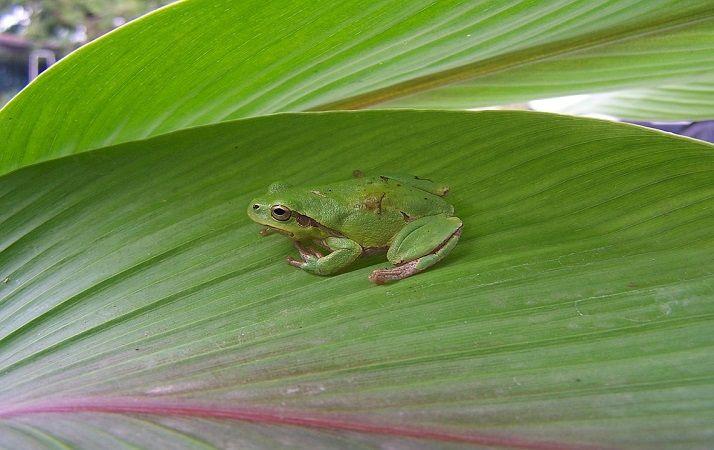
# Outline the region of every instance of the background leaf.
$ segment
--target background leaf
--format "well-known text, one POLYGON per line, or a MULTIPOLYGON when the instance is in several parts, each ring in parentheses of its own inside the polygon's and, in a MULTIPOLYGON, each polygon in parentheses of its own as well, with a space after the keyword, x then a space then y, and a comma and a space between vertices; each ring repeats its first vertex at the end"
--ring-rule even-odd
POLYGON ((325 8, 324 3, 301 1, 279 2, 219 0, 187 0, 144 17, 80 49, 41 76, 0 113, 0 173, 51 158, 203 124, 282 111, 358 108, 380 105, 405 106, 471 107, 524 101, 539 97, 673 83, 710 73, 714 68, 714 7, 709 0, 678 1, 672 0, 562 0, 545 2, 488 0, 476 1, 448 1, 346 0, 325 8))
POLYGON ((650 121, 686 121, 709 120, 714 118, 714 79, 704 79, 699 81, 681 85, 664 86, 629 90, 610 93, 593 95, 584 100, 559 108, 559 112, 574 114, 605 114, 624 119, 650 121))
POLYGON ((235 446, 242 447, 449 446, 466 443, 527 448, 571 448, 590 443, 628 448, 706 447, 714 434, 713 346, 714 153, 711 145, 625 125, 537 112, 365 112, 273 115, 188 130, 29 167, 0 179, 0 447, 45 448, 65 445, 90 448, 235 446), (465 225, 463 239, 449 258, 429 272, 382 288, 367 282, 369 271, 383 264, 372 261, 342 275, 322 279, 291 268, 282 260, 292 247, 283 237, 259 238, 244 212, 250 198, 276 179, 300 183, 342 180, 355 169, 409 171, 452 184, 450 197, 465 225))

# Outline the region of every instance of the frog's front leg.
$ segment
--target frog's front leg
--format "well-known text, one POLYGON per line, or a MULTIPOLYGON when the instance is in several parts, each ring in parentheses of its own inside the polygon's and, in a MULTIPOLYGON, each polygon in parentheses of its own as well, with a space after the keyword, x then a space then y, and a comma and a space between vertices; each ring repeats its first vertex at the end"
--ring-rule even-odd
POLYGON ((423 217, 408 224, 396 235, 387 253, 388 260, 393 263, 396 267, 388 269, 380 269, 373 271, 369 278, 373 282, 380 284, 405 278, 422 271, 433 265, 445 257, 455 246, 461 234, 462 222, 458 217, 450 217, 445 214, 423 217))
POLYGON ((304 246, 296 242, 296 246, 302 257, 302 261, 289 257, 287 259, 289 264, 302 269, 308 272, 319 275, 328 275, 339 271, 346 268, 354 262, 362 253, 362 247, 356 242, 347 238, 330 237, 324 240, 324 245, 332 251, 324 256, 320 253, 304 246))

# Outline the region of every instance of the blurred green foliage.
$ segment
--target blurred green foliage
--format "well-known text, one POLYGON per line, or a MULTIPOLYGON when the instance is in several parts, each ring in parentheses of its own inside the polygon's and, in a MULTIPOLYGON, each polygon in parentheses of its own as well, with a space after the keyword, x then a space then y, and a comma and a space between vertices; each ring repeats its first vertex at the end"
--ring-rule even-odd
POLYGON ((52 45, 68 50, 83 43, 94 39, 124 23, 161 6, 171 3, 174 0, 0 0, 0 11, 11 11, 13 7, 20 6, 31 12, 29 24, 17 25, 15 29, 10 31, 43 45, 52 45))

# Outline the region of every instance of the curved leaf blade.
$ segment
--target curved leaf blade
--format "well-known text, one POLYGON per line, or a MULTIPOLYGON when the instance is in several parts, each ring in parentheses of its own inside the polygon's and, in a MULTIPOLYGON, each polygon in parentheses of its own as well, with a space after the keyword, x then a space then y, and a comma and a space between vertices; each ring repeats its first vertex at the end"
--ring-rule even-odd
POLYGON ((416 444, 406 430, 418 430, 434 439, 531 448, 573 448, 582 442, 636 449, 706 445, 712 430, 712 348, 714 235, 714 146, 625 125, 536 112, 368 112, 277 115, 198 128, 25 168, 0 180, 0 399, 2 443, 23 441, 41 449, 47 439, 84 447, 100 441, 131 445, 144 438, 220 445, 229 441, 270 446, 273 438, 292 446, 416 444), (320 278, 290 268, 282 261, 292 246, 279 236, 261 239, 243 212, 250 198, 276 179, 302 183, 341 180, 354 170, 406 170, 451 183, 451 199, 465 224, 463 238, 452 255, 432 270, 392 285, 377 288, 366 280, 374 261, 339 276, 320 278), (278 424, 265 419, 266 414, 298 421, 278 424))
MULTIPOLYGON (((665 18, 653 17, 648 20, 636 15, 650 10, 650 5, 635 13, 638 20, 636 25, 622 28, 620 24, 567 39, 508 53, 485 61, 478 61, 457 70, 459 74, 452 82, 441 83, 435 88, 414 89, 394 96, 388 88, 383 102, 377 103, 377 107, 472 108, 525 102, 541 98, 564 95, 610 91, 617 86, 622 88, 656 86, 667 80, 686 81, 710 76, 714 62, 711 54, 714 47, 714 10, 701 10, 682 12, 665 18)), ((338 102, 342 107, 369 106, 375 102, 360 103, 358 98, 354 103, 338 102)), ((599 17, 594 13, 590 18, 599 23, 599 17)), ((625 19, 628 13, 622 13, 620 18, 625 19)), ((448 78, 450 73, 439 75, 448 78)), ((590 3, 601 7, 601 3, 590 3)))
POLYGON ((1 173, 39 161, 199 125, 283 111, 359 108, 380 104, 407 106, 469 107, 524 101, 537 97, 681 80, 712 71, 714 9, 709 1, 607 1, 563 0, 555 2, 451 1, 344 1, 327 9, 321 3, 300 1, 288 3, 222 0, 187 0, 146 16, 86 46, 48 71, 0 112, 1 173))

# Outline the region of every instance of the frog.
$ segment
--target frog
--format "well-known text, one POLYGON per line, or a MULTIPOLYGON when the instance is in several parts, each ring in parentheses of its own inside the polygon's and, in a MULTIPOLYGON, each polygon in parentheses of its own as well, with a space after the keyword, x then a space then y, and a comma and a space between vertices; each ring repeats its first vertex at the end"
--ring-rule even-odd
POLYGON ((310 186, 295 186, 282 182, 275 182, 268 187, 266 194, 253 198, 246 211, 250 219, 263 227, 259 234, 263 236, 281 234, 287 236, 293 243, 300 257, 287 256, 287 263, 312 274, 326 276, 344 272, 361 257, 384 252, 392 267, 373 269, 368 279, 378 285, 397 281, 424 271, 443 259, 454 249, 462 233, 463 223, 455 214, 454 206, 445 199, 450 187, 411 174, 391 173, 368 176, 356 169, 351 178, 329 184, 310 186))

